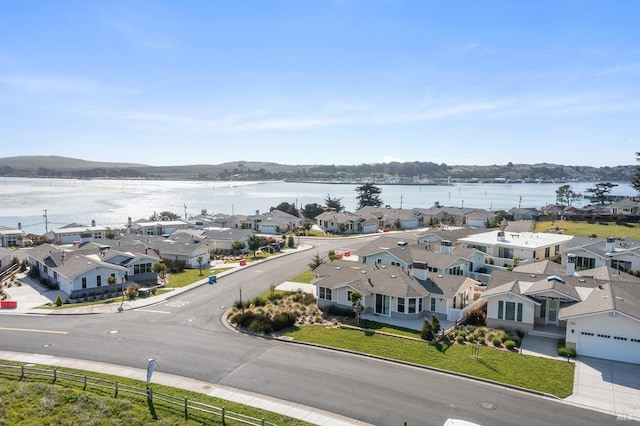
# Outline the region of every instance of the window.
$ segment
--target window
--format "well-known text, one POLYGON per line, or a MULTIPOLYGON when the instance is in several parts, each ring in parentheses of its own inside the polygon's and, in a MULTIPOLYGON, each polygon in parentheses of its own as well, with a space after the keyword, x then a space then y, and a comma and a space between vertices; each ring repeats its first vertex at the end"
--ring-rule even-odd
POLYGON ((404 313, 405 311, 405 298, 403 298, 399 297, 397 300, 397 311, 400 313, 404 313))
POLYGON ((82 289, 86 289, 87 287, 87 279, 86 277, 82 277, 81 281, 82 283, 82 289))
POLYGON ((546 247, 545 250, 545 258, 551 257, 550 256, 550 247, 546 247))
POLYGON ((436 310, 436 298, 432 297, 431 296, 430 303, 430 310, 433 312, 437 311, 436 310))
POLYGON ((351 296, 353 292, 354 291, 348 290, 347 291, 347 302, 351 303, 351 296))
POLYGON ((554 249, 554 253, 555 255, 559 254, 560 250, 560 245, 555 245, 554 249))
POLYGON ((576 271, 591 269, 595 268, 595 260, 596 259, 577 256, 576 259, 576 271))
POLYGON ((101 287, 102 283, 102 278, 99 274, 96 278, 96 285, 97 287, 101 287))
POLYGON ((409 307, 408 313, 416 313, 416 299, 414 298, 410 298, 409 300, 409 304, 408 309, 409 307))
POLYGON ((318 288, 319 292, 319 298, 325 300, 332 300, 332 290, 329 288, 324 287, 320 287, 318 288))
POLYGON ((522 303, 499 301, 498 304, 498 319, 502 319, 506 320, 522 322, 522 315, 523 305, 522 303))
POLYGON ((632 265, 630 261, 624 261, 613 259, 611 261, 611 267, 620 271, 625 271, 625 272, 630 270, 632 265))
POLYGON ((146 264, 142 264, 134 265, 134 274, 141 274, 148 273, 152 271, 151 263, 144 263, 146 264))
POLYGON ((422 312, 423 308, 423 299, 421 298, 416 299, 418 300, 418 312, 422 312))
POLYGON ((459 275, 457 276, 463 275, 463 271, 461 266, 456 266, 448 269, 448 274, 453 275, 459 275))
POLYGON ((514 254, 514 250, 509 248, 501 247, 499 247, 498 253, 498 257, 502 258, 506 258, 510 259, 513 258, 514 254))

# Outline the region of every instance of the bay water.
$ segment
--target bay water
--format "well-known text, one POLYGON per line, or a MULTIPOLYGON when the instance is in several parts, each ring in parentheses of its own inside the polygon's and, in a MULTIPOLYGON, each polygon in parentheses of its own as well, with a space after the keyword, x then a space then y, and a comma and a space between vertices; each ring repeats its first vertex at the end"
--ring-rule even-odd
MULTIPOLYGON (((342 198, 342 202, 348 211, 355 211, 357 203, 356 184, 323 184, 274 181, 260 182, 227 182, 136 180, 17 178, 0 178, 0 225, 15 228, 20 224, 26 233, 41 234, 71 223, 90 225, 93 220, 97 226, 123 228, 128 220, 147 219, 156 212, 171 211, 183 217, 199 215, 205 209, 208 213, 245 214, 263 213, 285 201, 300 207, 312 203, 324 204, 326 196, 342 198)), ((489 210, 507 210, 513 207, 539 207, 556 202, 555 192, 562 184, 568 184, 577 192, 585 193, 586 189, 594 186, 594 182, 571 182, 567 183, 456 183, 452 185, 379 185, 383 202, 393 208, 429 208, 437 202, 444 206, 483 208, 489 210)), ((612 190, 611 195, 633 196, 638 193, 626 182, 621 182, 612 190)), ((588 204, 588 199, 573 204, 577 206, 588 204)))

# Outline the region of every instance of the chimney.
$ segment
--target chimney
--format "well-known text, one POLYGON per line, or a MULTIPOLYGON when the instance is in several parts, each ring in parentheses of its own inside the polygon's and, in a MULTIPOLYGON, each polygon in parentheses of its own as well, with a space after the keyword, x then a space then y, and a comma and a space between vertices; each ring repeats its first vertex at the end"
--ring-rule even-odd
POLYGON ((22 230, 22 227, 21 222, 18 222, 18 230, 22 230))
POLYGON ((605 249, 606 253, 614 253, 615 251, 615 238, 613 237, 607 237, 606 242, 605 249))
POLYGON ((566 274, 567 276, 571 276, 575 275, 576 265, 576 255, 572 254, 568 254, 567 257, 566 274))
POLYGON ((412 271, 412 275, 416 278, 422 280, 427 280, 428 278, 428 270, 427 268, 428 266, 426 262, 414 261, 413 264, 412 271))
POLYGON ((505 232, 501 230, 502 231, 498 231, 497 236, 497 241, 501 242, 505 242, 506 241, 505 236, 505 232))
POLYGON ((258 210, 257 211, 256 209, 255 214, 257 217, 260 213, 260 211, 258 210))
POLYGON ((127 228, 131 228, 132 226, 132 221, 131 217, 128 217, 127 224, 127 228))
POLYGON ((91 223, 91 227, 95 227, 96 225, 96 224, 95 220, 92 220, 91 223))
POLYGON ((442 240, 440 246, 440 253, 443 254, 452 254, 453 249, 452 246, 452 242, 448 240, 442 240))

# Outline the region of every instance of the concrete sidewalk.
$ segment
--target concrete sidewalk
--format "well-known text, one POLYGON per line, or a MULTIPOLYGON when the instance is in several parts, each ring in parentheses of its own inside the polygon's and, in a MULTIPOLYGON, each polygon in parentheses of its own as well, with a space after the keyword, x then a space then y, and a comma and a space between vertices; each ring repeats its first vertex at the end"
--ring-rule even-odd
MULTIPOLYGON (((152 384, 159 384, 195 392, 280 414, 287 417, 299 419, 316 425, 339 426, 357 425, 370 426, 370 424, 307 406, 229 387, 205 382, 194 379, 177 376, 156 371, 152 378, 152 384)), ((134 379, 146 382, 147 369, 138 369, 90 361, 35 354, 28 354, 4 351, 0 351, 0 359, 20 362, 69 368, 134 379)))

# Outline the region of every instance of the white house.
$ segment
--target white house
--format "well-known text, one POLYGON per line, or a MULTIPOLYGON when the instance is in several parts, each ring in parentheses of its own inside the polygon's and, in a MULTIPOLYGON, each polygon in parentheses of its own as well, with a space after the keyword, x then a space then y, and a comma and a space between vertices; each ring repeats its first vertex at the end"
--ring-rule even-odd
POLYGON ((0 247, 9 247, 18 246, 22 245, 22 239, 26 233, 20 229, 15 229, 3 226, 0 226, 0 247))
POLYGON ((480 233, 458 239, 465 247, 474 248, 492 257, 496 265, 504 266, 514 265, 514 258, 518 258, 520 263, 546 259, 552 256, 558 255, 561 251, 573 237, 566 235, 546 233, 516 232, 508 232, 499 230, 480 233))
POLYGON ((96 226, 93 222, 91 226, 84 226, 76 224, 69 225, 52 231, 53 235, 53 242, 56 244, 71 244, 75 243, 77 244, 106 239, 107 227, 96 226))
POLYGON ((567 265, 571 263, 575 264, 575 271, 580 271, 605 266, 609 266, 615 269, 626 272, 640 270, 640 241, 629 238, 594 238, 574 237, 561 251, 563 265, 567 265))

